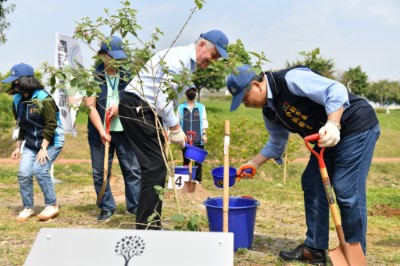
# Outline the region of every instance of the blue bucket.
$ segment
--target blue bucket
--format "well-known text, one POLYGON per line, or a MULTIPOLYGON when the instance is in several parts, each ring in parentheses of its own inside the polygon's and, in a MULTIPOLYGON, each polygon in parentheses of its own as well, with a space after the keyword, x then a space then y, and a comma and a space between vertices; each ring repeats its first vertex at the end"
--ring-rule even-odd
MULTIPOLYGON (((219 188, 223 188, 223 183, 224 167, 222 166, 220 166, 213 169, 212 169, 211 173, 213 177, 214 183, 215 186, 219 188)), ((229 187, 232 187, 235 183, 237 175, 236 177, 237 170, 235 168, 231 167, 229 167, 229 187)))
POLYGON ((190 145, 186 143, 185 146, 185 151, 184 156, 189 159, 193 160, 199 163, 203 163, 208 153, 207 151, 197 147, 190 145))
MULTIPOLYGON (((260 203, 256 200, 251 198, 237 197, 229 197, 228 220, 228 231, 234 233, 234 252, 241 248, 251 249, 253 241, 256 213, 257 207, 260 203)), ((209 227, 210 232, 223 232, 223 198, 218 197, 216 198, 209 198, 202 203, 206 206, 209 227)))
MULTIPOLYGON (((175 166, 174 171, 175 169, 175 175, 189 175, 189 166, 175 166)), ((192 166, 192 180, 195 180, 197 168, 197 166, 192 166)))

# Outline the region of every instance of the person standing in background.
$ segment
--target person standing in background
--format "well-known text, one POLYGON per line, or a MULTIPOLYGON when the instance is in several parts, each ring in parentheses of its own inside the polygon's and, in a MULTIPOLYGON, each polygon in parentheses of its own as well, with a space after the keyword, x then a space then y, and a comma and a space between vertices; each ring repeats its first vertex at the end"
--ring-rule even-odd
MULTIPOLYGON (((179 105, 177 109, 177 118, 180 119, 180 125, 188 139, 189 144, 191 141, 194 146, 199 148, 204 149, 204 144, 206 144, 208 139, 207 138, 208 121, 207 118, 205 105, 196 101, 195 99, 197 95, 197 90, 194 86, 185 92, 187 100, 179 105), (195 136, 190 136, 187 131, 195 132, 195 136), (192 141, 188 138, 193 137, 192 141)), ((202 163, 194 162, 197 167, 195 179, 200 185, 202 181, 202 163)), ((184 156, 186 148, 182 150, 183 156, 183 164, 188 166, 189 160, 184 156)))

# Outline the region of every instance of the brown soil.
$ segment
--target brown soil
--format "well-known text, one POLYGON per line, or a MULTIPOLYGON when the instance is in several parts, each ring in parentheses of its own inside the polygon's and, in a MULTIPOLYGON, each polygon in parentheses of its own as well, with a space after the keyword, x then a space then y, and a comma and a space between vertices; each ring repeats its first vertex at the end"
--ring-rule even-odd
POLYGON ((383 204, 382 205, 378 205, 374 206, 373 210, 369 212, 369 215, 372 216, 377 216, 392 217, 396 217, 394 216, 400 217, 400 209, 390 207, 390 206, 383 204))

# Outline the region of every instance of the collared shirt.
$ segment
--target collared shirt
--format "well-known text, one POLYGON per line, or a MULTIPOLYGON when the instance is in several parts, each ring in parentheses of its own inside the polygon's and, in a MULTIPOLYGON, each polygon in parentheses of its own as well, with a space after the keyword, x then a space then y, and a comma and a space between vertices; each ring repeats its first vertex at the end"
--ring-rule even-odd
POLYGON ((172 87, 177 96, 176 103, 180 99, 189 88, 190 87, 185 87, 182 91, 178 91, 179 84, 173 83, 173 74, 182 74, 186 68, 190 74, 194 72, 196 68, 196 53, 194 44, 191 44, 187 46, 172 47, 168 50, 164 50, 157 53, 146 63, 145 69, 141 70, 138 76, 137 75, 125 89, 128 92, 135 94, 144 100, 155 109, 156 113, 162 118, 166 127, 171 127, 179 123, 179 121, 174 112, 174 101, 168 98, 168 94, 165 90, 172 87), (162 65, 159 63, 162 59, 164 62, 162 65), (166 69, 168 73, 163 73, 166 69), (166 82, 170 86, 165 86, 166 82))
MULTIPOLYGON (((336 111, 343 106, 345 109, 350 106, 347 89, 344 85, 336 81, 319 75, 307 68, 295 68, 287 72, 285 79, 287 83, 289 91, 295 95, 308 98, 317 103, 325 107, 327 115, 336 111)), ((274 158, 277 163, 282 163, 282 156, 289 137, 289 131, 285 128, 279 125, 273 123, 264 117, 265 126, 269 133, 269 139, 263 148, 260 153, 267 158, 274 158)), ((267 87, 268 105, 272 107, 272 94, 270 90, 270 86, 267 78, 267 87)))
MULTIPOLYGON (((119 103, 119 93, 118 88, 120 79, 119 74, 118 72, 117 75, 113 77, 106 74, 107 93, 106 108, 107 109, 112 106, 114 105, 118 105, 119 103)), ((116 116, 111 120, 110 127, 110 131, 123 131, 123 127, 118 116, 116 116)), ((104 119, 103 124, 104 128, 105 127, 106 119, 104 119)))

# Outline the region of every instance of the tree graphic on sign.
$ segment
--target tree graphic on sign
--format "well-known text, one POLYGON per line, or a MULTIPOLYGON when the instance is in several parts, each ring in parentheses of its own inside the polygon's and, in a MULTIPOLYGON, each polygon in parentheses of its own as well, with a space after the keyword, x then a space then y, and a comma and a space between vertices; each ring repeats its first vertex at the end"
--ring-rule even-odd
POLYGON ((144 252, 145 246, 144 240, 137 236, 127 236, 118 241, 115 247, 115 251, 117 255, 122 255, 125 260, 125 266, 128 266, 130 260, 135 256, 139 256, 144 252))

